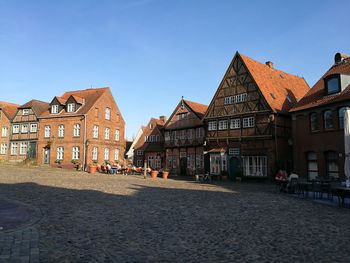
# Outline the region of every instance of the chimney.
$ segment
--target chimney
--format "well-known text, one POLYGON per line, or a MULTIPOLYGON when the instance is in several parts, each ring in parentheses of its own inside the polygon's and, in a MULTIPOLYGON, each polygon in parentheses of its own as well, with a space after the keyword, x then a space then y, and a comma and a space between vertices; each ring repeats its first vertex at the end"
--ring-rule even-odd
POLYGON ((268 67, 273 68, 273 62, 269 61, 265 62, 265 63, 268 67))
POLYGON ((159 116, 159 119, 165 123, 167 121, 167 117, 165 116, 159 116))
POLYGON ((347 55, 339 52, 335 54, 334 60, 335 64, 337 64, 341 63, 344 59, 348 58, 348 55, 347 55))

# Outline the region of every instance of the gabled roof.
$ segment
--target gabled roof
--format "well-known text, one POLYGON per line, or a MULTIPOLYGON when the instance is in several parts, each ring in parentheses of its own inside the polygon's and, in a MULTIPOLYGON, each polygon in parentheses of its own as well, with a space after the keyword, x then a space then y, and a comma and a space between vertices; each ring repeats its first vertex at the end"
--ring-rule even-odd
POLYGON ((31 108, 33 110, 37 117, 38 117, 45 111, 49 109, 49 103, 37 100, 32 100, 24 104, 19 107, 18 108, 18 109, 22 109, 31 108))
POLYGON ((203 104, 198 103, 187 100, 183 100, 192 111, 201 119, 203 118, 208 108, 208 106, 203 104))
POLYGON ((68 113, 65 111, 61 111, 60 113, 56 114, 51 114, 49 110, 46 111, 39 117, 57 116, 73 115, 77 114, 79 115, 86 114, 100 97, 106 92, 110 89, 108 88, 96 88, 92 89, 89 89, 73 91, 65 92, 61 97, 57 97, 55 98, 60 98, 59 100, 65 103, 71 96, 79 103, 85 102, 84 103, 75 113, 68 113))
POLYGON ((258 86, 262 94, 272 110, 279 112, 286 112, 310 90, 308 85, 304 78, 293 75, 274 68, 250 58, 237 52, 236 55, 240 57, 250 73, 255 82, 258 86))
POLYGON ((66 100, 58 96, 55 96, 54 99, 56 99, 61 105, 65 105, 66 104, 66 100))
POLYGON ((10 120, 14 117, 18 107, 19 107, 19 105, 11 103, 5 102, 0 101, 0 108, 6 115, 10 120))
POLYGON ((73 97, 76 102, 82 105, 84 103, 84 99, 78 96, 74 95, 70 96, 73 97))
POLYGON ((335 64, 322 76, 305 96, 291 109, 291 113, 292 112, 303 110, 338 102, 348 100, 350 100, 350 84, 342 91, 338 93, 330 95, 326 95, 325 87, 324 82, 324 78, 333 74, 339 74, 350 75, 350 56, 341 62, 337 64, 335 64))

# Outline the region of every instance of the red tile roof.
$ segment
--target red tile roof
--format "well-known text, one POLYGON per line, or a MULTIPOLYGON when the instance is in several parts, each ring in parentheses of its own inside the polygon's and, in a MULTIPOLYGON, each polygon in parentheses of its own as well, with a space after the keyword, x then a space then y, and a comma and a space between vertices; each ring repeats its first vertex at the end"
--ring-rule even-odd
POLYGON ((61 105, 65 105, 66 104, 66 100, 58 96, 55 96, 55 97, 57 100, 61 105))
POLYGON ((37 100, 32 100, 18 107, 20 109, 31 108, 33 110, 37 117, 39 117, 41 114, 49 109, 49 103, 37 100))
POLYGON ((187 100, 183 100, 191 109, 193 111, 197 114, 199 118, 203 118, 208 108, 208 106, 203 104, 198 103, 187 100))
POLYGON ((270 107, 274 110, 280 112, 288 111, 291 107, 305 95, 310 89, 304 78, 293 75, 276 69, 267 65, 254 60, 237 52, 243 61, 259 88, 270 107))
POLYGON ((16 112, 18 107, 19 107, 19 105, 11 103, 5 102, 0 101, 0 109, 6 114, 9 119, 12 119, 14 116, 16 112))
POLYGON ((57 97, 55 98, 60 98, 59 101, 67 101, 67 99, 71 96, 75 97, 73 98, 79 103, 85 102, 84 103, 75 113, 67 113, 66 111, 62 111, 58 114, 51 114, 49 110, 45 111, 40 117, 56 116, 75 115, 79 115, 87 113, 95 103, 109 88, 95 88, 93 89, 89 89, 73 91, 65 92, 61 97, 57 97))
POLYGON ((307 94, 291 109, 291 113, 292 112, 303 110, 333 103, 350 99, 350 85, 348 86, 342 91, 336 94, 326 95, 325 87, 324 82, 324 78, 330 75, 335 74, 341 74, 350 75, 350 58, 345 58, 341 63, 335 64, 321 77, 307 94))

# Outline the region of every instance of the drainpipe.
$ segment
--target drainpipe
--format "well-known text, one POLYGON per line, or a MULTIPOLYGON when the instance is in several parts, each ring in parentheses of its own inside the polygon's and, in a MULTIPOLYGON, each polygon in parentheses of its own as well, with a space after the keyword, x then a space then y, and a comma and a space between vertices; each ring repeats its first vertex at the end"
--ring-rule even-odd
POLYGON ((84 128, 83 143, 83 170, 86 171, 86 167, 87 169, 86 164, 86 114, 84 114, 84 128))

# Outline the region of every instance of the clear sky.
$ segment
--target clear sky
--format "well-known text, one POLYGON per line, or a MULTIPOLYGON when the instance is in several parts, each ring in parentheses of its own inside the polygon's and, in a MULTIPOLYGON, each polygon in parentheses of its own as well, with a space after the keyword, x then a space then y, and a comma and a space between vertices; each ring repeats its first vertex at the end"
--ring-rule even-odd
POLYGON ((183 95, 186 99, 205 104, 209 104, 236 50, 261 62, 272 60, 276 68, 301 76, 312 86, 331 65, 336 52, 350 53, 350 36, 349 21, 350 0, 285 1, 183 0, 129 0, 121 1, 59 0, 32 1, 0 0, 0 100, 22 104, 32 99, 37 99, 50 102, 54 96, 61 96, 65 91, 97 87, 110 87, 126 122, 126 135, 130 140, 142 124, 147 124, 150 117, 169 116, 183 95))

